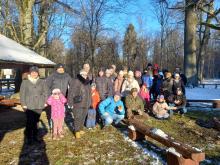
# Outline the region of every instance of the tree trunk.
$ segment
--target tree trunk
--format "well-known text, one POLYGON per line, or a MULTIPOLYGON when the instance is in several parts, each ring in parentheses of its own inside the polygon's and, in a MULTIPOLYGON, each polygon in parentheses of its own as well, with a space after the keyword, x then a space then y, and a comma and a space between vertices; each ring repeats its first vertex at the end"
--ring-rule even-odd
POLYGON ((21 43, 27 47, 32 48, 33 44, 33 12, 32 12, 35 0, 16 0, 16 3, 18 7, 19 11, 19 24, 21 32, 21 43))
POLYGON ((197 20, 197 16, 195 11, 196 9, 194 4, 192 4, 191 0, 186 0, 186 4, 187 8, 185 10, 185 18, 184 37, 184 71, 189 83, 195 86, 198 84, 197 79, 196 57, 196 32, 197 20))

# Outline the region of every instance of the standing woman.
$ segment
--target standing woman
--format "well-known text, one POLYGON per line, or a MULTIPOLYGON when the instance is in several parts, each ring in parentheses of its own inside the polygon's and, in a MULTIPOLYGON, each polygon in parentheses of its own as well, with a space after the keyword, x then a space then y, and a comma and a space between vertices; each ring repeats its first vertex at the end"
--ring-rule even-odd
POLYGON ((26 131, 27 141, 29 145, 33 143, 34 142, 39 142, 37 135, 38 135, 37 124, 39 121, 40 116, 42 111, 45 107, 48 94, 48 90, 45 81, 39 78, 39 71, 38 67, 34 66, 32 66, 29 71, 30 74, 29 74, 27 79, 22 82, 20 90, 20 98, 22 107, 26 113, 27 120, 26 123, 26 131))
POLYGON ((90 80, 88 76, 88 74, 85 70, 81 70, 76 79, 71 82, 68 95, 68 105, 73 108, 74 119, 74 123, 75 133, 76 138, 80 138, 81 135, 84 134, 83 128, 84 124, 88 111, 88 110, 91 105, 91 93, 90 80))

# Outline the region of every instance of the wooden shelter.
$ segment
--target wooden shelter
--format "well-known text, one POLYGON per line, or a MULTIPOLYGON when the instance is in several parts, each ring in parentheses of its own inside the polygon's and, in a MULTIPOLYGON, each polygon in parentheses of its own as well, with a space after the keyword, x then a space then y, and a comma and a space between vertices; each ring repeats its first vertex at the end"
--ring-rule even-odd
POLYGON ((25 47, 13 40, 8 38, 0 33, 0 69, 15 69, 16 71, 15 84, 15 91, 17 92, 20 87, 20 86, 22 79, 22 74, 28 71, 30 66, 34 65, 39 67, 40 68, 50 68, 54 67, 55 63, 48 59, 25 47))

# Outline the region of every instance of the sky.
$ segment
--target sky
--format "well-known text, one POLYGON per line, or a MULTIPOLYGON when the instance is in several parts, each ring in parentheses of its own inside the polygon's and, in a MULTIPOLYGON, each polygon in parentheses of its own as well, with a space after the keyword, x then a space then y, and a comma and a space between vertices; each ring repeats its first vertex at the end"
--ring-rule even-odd
MULTIPOLYGON (((152 35, 156 34, 161 31, 160 30, 160 26, 158 22, 152 6, 152 0, 134 0, 124 9, 126 13, 127 14, 121 13, 113 13, 106 16, 103 21, 104 27, 110 29, 114 29, 113 32, 117 34, 122 38, 124 36, 126 29, 131 22, 133 24, 138 35, 152 34, 152 35)), ((215 8, 219 8, 220 6, 220 0, 216 0, 215 8)), ((181 1, 183 0, 170 0, 168 1, 173 2, 181 1)), ((111 30, 110 32, 107 33, 111 33, 111 30)))

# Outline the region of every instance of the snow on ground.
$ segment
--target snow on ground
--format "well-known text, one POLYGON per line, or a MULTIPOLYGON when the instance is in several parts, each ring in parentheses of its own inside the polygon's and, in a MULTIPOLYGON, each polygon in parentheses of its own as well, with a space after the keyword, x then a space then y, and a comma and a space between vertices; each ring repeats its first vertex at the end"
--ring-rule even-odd
POLYGON ((186 95, 187 99, 196 100, 220 100, 220 88, 216 89, 212 87, 206 86, 208 87, 202 88, 197 87, 195 88, 186 88, 186 95))

